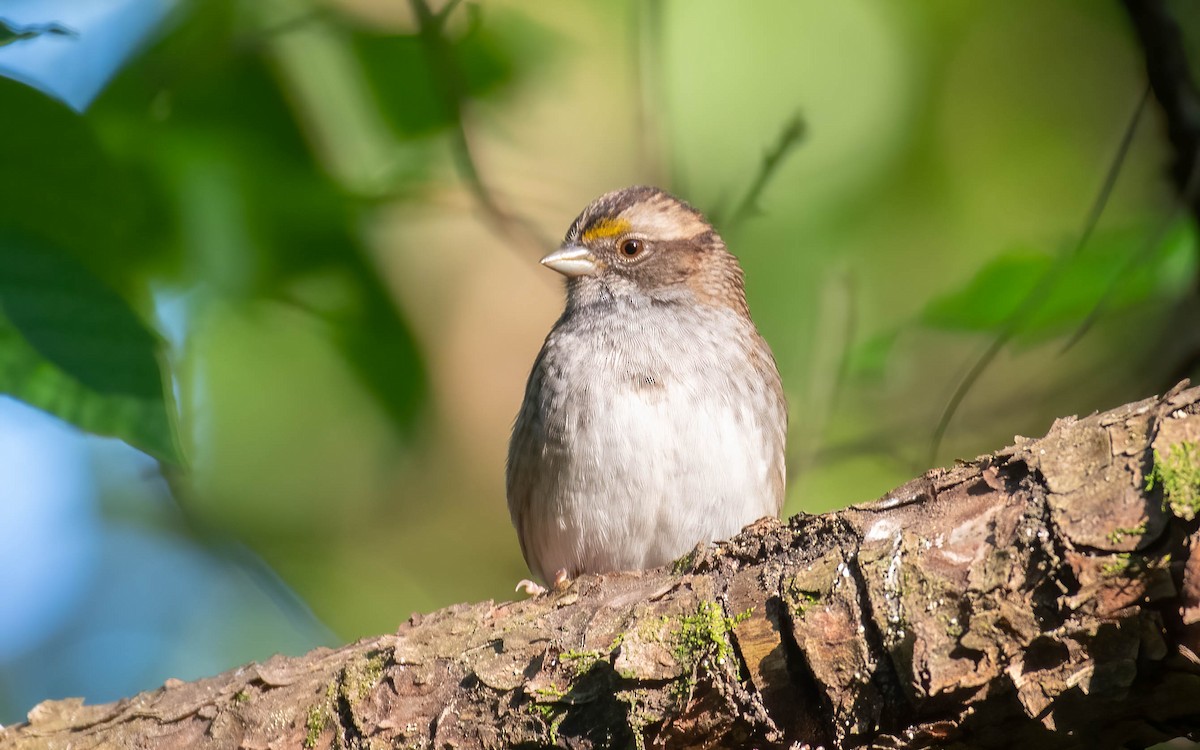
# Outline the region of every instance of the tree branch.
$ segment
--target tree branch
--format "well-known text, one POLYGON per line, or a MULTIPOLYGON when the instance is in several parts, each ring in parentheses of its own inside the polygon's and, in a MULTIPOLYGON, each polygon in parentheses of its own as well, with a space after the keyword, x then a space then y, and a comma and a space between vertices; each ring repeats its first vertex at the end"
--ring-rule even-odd
POLYGON ((1081 419, 1059 419, 1042 439, 1018 438, 1014 446, 949 469, 936 469, 869 504, 823 515, 760 522, 729 542, 700 548, 669 570, 582 577, 562 590, 522 602, 465 604, 411 619, 399 632, 296 658, 277 657, 192 683, 175 682, 117 703, 85 707, 79 700, 48 701, 31 710, 28 723, 0 732, 0 748, 209 747, 786 747, 794 743, 842 747, 1019 746, 1031 748, 1147 746, 1200 728, 1200 387, 1168 394, 1081 419))

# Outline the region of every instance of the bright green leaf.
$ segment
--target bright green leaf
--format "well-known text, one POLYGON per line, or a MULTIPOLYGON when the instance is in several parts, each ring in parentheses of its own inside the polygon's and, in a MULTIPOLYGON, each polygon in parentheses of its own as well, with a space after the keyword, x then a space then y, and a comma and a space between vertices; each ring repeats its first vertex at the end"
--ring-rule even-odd
POLYGON ((0 319, 0 390, 91 433, 117 437, 160 460, 180 464, 181 458, 163 400, 143 398, 127 395, 100 395, 71 378, 38 354, 7 321, 0 319))
POLYGON ((0 235, 0 308, 6 317, 0 325, 0 390, 45 410, 90 432, 117 437, 159 458, 178 463, 180 457, 172 435, 158 359, 159 342, 121 298, 78 263, 42 239, 16 230, 1 230, 0 235))
POLYGON ((946 330, 998 332, 1015 320, 1017 338, 1036 340, 1066 332, 1083 321, 1100 305, 1109 312, 1133 305, 1161 293, 1178 293, 1182 268, 1187 267, 1194 254, 1194 239, 1187 221, 1179 223, 1156 247, 1146 248, 1145 243, 1154 237, 1156 227, 1146 226, 1096 235, 1081 252, 1056 258, 1025 249, 1005 253, 986 264, 964 288, 932 300, 921 313, 920 321, 927 326, 946 330))
POLYGON ((954 330, 988 331, 997 329, 1010 319, 1021 304, 1051 267, 1053 262, 1048 256, 1025 251, 1018 251, 1003 255, 991 261, 962 289, 932 300, 922 312, 921 321, 930 327, 954 330))

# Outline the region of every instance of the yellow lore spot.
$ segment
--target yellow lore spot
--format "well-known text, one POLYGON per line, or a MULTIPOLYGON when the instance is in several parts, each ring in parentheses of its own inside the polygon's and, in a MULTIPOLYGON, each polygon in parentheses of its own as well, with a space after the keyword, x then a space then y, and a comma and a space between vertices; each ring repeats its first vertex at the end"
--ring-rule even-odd
POLYGON ((585 231, 582 237, 584 242, 589 242, 600 239, 612 237, 628 232, 631 226, 628 221, 621 219, 611 219, 601 221, 596 224, 585 231))

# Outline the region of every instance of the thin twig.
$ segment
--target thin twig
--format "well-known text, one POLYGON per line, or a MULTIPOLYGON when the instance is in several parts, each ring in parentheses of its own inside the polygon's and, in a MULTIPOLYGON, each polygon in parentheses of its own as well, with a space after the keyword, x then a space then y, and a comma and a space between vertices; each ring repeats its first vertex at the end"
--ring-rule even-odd
POLYGON ((1180 196, 1180 201, 1164 216, 1153 233, 1131 254, 1113 277, 1098 301, 1072 336, 1059 351, 1060 356, 1072 347, 1087 333, 1103 313, 1111 297, 1130 273, 1143 264, 1154 251, 1160 248, 1166 237, 1187 210, 1190 203, 1196 199, 1200 186, 1200 161, 1193 168, 1191 176, 1180 196))
MULTIPOLYGON (((1106 306, 1109 298, 1135 263, 1145 258, 1149 251, 1160 245, 1168 230, 1180 213, 1180 207, 1176 206, 1168 215, 1156 230, 1130 258, 1113 280, 1089 313, 1060 350, 1059 355, 1063 354, 1081 340, 1092 327, 1106 306)), ((1122 156, 1128 152, 1134 132, 1150 95, 1150 89, 1147 85, 1134 117, 1126 131, 1119 152, 1122 156)), ((1115 175, 1111 171, 1106 179, 1114 179, 1115 175)), ((1106 188, 1111 190, 1112 186, 1106 183, 1106 188)), ((1099 220, 1097 216, 1089 219, 1099 220)))
POLYGON ((931 439, 928 460, 928 465, 934 465, 947 429, 963 400, 985 370, 1019 330, 1031 313, 1035 312, 1062 279, 1069 261, 1077 257, 1089 241, 1110 198, 1121 169, 1126 159, 1147 98, 1144 91, 1123 133, 1122 138, 1099 191, 1088 212, 1082 232, 1070 252, 1060 256, 1054 266, 1047 271, 1008 319, 987 348, 969 368, 947 402, 931 439))
MULTIPOLYGON (((806 123, 798 111, 785 124, 775 145, 764 154, 757 174, 746 193, 733 212, 728 222, 723 223, 722 230, 728 234, 733 234, 743 221, 759 211, 758 203, 768 184, 791 151, 801 142, 806 132, 806 123)), ((714 224, 719 223, 714 216, 714 224)))

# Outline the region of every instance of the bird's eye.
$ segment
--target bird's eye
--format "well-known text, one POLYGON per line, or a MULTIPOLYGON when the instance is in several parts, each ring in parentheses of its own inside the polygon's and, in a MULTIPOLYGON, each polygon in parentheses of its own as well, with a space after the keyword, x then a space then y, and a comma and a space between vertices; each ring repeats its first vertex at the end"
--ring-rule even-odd
POLYGON ((630 258, 636 257, 642 253, 644 249, 644 241, 637 239, 629 238, 622 241, 620 246, 620 250, 623 256, 630 258))

